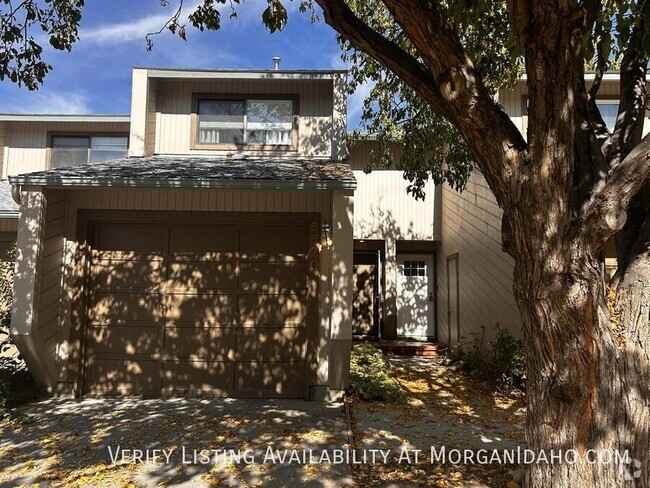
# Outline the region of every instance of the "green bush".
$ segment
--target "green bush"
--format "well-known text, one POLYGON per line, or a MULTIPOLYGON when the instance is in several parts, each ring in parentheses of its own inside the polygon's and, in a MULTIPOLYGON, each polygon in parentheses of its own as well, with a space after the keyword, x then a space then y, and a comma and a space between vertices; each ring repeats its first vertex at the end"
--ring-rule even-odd
POLYGON ((15 244, 4 260, 0 259, 0 418, 8 417, 10 408, 35 400, 39 397, 39 390, 20 355, 18 354, 10 334, 10 322, 13 287, 15 244))
POLYGON ((514 388, 525 390, 525 381, 526 377, 525 360, 522 341, 514 338, 507 330, 502 328, 497 324, 495 338, 488 342, 489 349, 485 351, 483 347, 483 334, 473 333, 471 337, 455 346, 449 353, 449 358, 453 361, 461 361, 464 370, 477 377, 494 385, 497 389, 508 390, 514 388))
POLYGON ((390 363, 380 350, 368 344, 364 344, 352 349, 350 365, 350 392, 363 400, 372 401, 398 402, 404 400, 405 396, 390 363))

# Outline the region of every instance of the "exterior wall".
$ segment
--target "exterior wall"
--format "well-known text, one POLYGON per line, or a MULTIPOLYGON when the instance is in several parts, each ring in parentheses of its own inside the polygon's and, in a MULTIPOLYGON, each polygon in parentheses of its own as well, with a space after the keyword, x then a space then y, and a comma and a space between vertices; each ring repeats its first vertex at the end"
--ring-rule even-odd
MULTIPOLYGON (((355 193, 355 218, 354 235, 355 239, 383 239, 390 238, 398 240, 435 240, 440 238, 435 211, 438 193, 434 183, 430 180, 425 186, 426 196, 424 200, 417 200, 407 193, 408 181, 404 179, 402 170, 394 168, 389 169, 377 168, 367 175, 364 171, 370 161, 370 154, 373 145, 373 141, 367 141, 351 147, 349 161, 357 181, 358 188, 355 193)), ((395 149, 395 161, 399 160, 400 155, 399 150, 395 149)))
POLYGON ((347 387, 347 369, 341 366, 347 363, 351 341, 351 292, 349 284, 352 265, 352 196, 348 194, 289 192, 174 190, 95 189, 91 190, 49 191, 45 193, 49 204, 44 226, 42 267, 40 273, 37 326, 45 341, 38 352, 56 364, 60 392, 75 392, 80 347, 74 322, 75 304, 82 300, 78 293, 84 281, 79 277, 83 268, 83 244, 77 240, 78 210, 133 210, 280 213, 318 213, 329 222, 342 222, 333 226, 335 249, 321 251, 321 281, 319 289, 319 324, 317 359, 318 383, 338 390, 347 387))
POLYGON ((7 126, 6 122, 0 122, 0 179, 5 179, 7 175, 6 176, 6 172, 5 151, 7 126))
MULTIPOLYGON (((382 168, 374 169, 368 174, 363 171, 369 165, 373 141, 365 141, 350 148, 350 164, 357 180, 358 187, 355 193, 354 239, 376 239, 384 241, 385 261, 384 259, 383 336, 387 338, 395 338, 397 331, 397 278, 398 274, 397 253, 397 241, 432 241, 441 239, 440 224, 440 189, 430 180, 425 186, 425 200, 417 200, 407 193, 408 181, 404 179, 402 170, 394 168, 386 169, 382 168)), ((394 162, 399 161, 400 148, 394 147, 394 162)))
MULTIPOLYGON (((445 184, 442 190, 442 241, 437 254, 438 286, 438 338, 442 343, 450 344, 447 310, 447 257, 458 252, 459 299, 458 310, 461 340, 472 332, 481 333, 481 327, 485 328, 486 342, 492 334, 497 323, 516 337, 521 337, 519 313, 512 292, 513 260, 501 250, 501 211, 483 177, 477 172, 473 172, 464 193, 458 193, 445 184)), ((453 346, 456 339, 453 331, 451 341, 453 346)))
MULTIPOLYGON (((155 154, 232 155, 233 150, 190 150, 192 127, 193 94, 289 95, 299 95, 299 107, 298 150, 279 153, 266 151, 265 154, 284 155, 291 157, 332 157, 333 115, 333 81, 295 81, 235 80, 231 81, 219 80, 176 80, 158 79, 158 85, 155 130, 156 134, 155 154)), ((241 151, 248 154, 263 153, 259 151, 241 151)))
POLYGON ((44 170, 48 163, 48 134, 55 133, 73 133, 78 134, 101 133, 129 133, 129 124, 125 122, 11 122, 6 124, 6 139, 5 154, 6 162, 5 166, 6 170, 3 174, 3 179, 7 176, 44 170))

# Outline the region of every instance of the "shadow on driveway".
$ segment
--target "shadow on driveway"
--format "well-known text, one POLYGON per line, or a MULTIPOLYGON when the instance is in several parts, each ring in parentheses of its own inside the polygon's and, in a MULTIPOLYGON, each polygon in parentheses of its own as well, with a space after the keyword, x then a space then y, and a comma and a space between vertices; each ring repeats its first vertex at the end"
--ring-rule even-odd
POLYGON ((341 405, 289 400, 177 399, 52 399, 32 404, 19 410, 17 420, 0 423, 0 486, 14 486, 38 483, 42 486, 157 486, 161 485, 200 486, 345 486, 351 484, 350 466, 344 463, 330 463, 319 457, 322 452, 348 448, 345 420, 341 405), (133 449, 142 450, 143 462, 133 460, 133 449), (310 451, 313 456, 306 465, 303 456, 310 451))

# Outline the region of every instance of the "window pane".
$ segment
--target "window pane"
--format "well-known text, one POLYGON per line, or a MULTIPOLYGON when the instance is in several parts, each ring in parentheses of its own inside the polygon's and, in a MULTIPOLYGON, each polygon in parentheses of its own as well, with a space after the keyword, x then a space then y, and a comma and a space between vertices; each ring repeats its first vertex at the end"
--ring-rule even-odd
POLYGON ((117 137, 99 136, 91 138, 90 163, 99 162, 114 159, 124 158, 127 154, 127 137, 117 137))
POLYGON ((197 138, 199 143, 206 144, 242 144, 244 132, 244 101, 238 100, 199 100, 198 106, 199 129, 197 138))
POLYGON ((88 163, 89 137, 70 137, 56 136, 52 138, 51 168, 58 168, 88 163))
POLYGON ((246 105, 247 125, 247 142, 253 144, 261 144, 290 145, 292 141, 293 119, 293 105, 291 100, 248 100, 246 105))
POLYGON ((610 131, 614 129, 616 122, 618 111, 618 103, 605 103, 601 101, 596 101, 596 104, 600 111, 602 117, 606 125, 610 131))

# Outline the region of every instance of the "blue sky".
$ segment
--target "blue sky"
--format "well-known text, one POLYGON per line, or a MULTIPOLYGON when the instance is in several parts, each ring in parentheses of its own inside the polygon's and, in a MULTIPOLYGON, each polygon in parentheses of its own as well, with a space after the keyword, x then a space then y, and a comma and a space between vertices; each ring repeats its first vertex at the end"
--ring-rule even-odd
MULTIPOLYGON (((272 34, 261 24, 261 15, 267 0, 248 0, 238 7, 238 17, 235 21, 228 18, 229 11, 225 6, 222 10, 222 30, 215 32, 200 32, 188 25, 187 32, 187 43, 167 31, 155 37, 153 52, 146 52, 144 38, 147 33, 158 30, 172 14, 177 4, 174 0, 166 8, 160 7, 160 0, 86 0, 80 32, 81 40, 74 45, 72 52, 59 52, 46 47, 43 58, 54 67, 40 89, 34 93, 17 87, 7 80, 0 82, 0 113, 90 113, 127 114, 130 108, 131 67, 136 66, 261 69, 271 68, 273 56, 282 56, 282 69, 319 69, 346 68, 340 59, 334 31, 322 21, 312 24, 309 15, 297 13, 298 0, 284 2, 289 12, 289 22, 283 31, 272 34)), ((348 102, 349 128, 357 127, 361 102, 366 91, 363 87, 359 93, 351 97, 348 102)), ((198 0, 186 0, 184 19, 198 0)))

